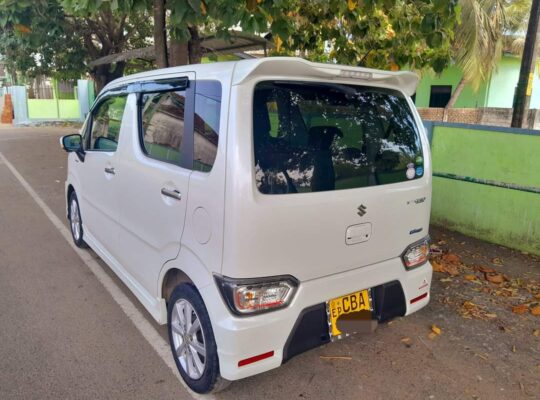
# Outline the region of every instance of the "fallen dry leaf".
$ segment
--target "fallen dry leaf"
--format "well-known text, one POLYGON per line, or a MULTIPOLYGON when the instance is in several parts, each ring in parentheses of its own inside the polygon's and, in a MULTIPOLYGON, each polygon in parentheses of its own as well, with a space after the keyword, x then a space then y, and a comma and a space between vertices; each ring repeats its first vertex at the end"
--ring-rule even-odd
POLYGON ((461 260, 459 256, 453 253, 448 253, 442 257, 442 260, 447 263, 455 265, 459 265, 461 264, 461 260))
POLYGON ((525 314, 528 310, 529 308, 527 304, 522 304, 512 307, 512 312, 518 314, 525 314))
POLYGON ((535 299, 539 299, 540 301, 540 293, 539 293, 535 295, 535 299))
POLYGON ((496 265, 501 266, 503 265, 503 263, 502 259, 501 259, 497 257, 492 260, 492 263, 496 265))
POLYGON ((428 335, 428 338, 431 340, 435 339, 438 335, 436 333, 432 332, 431 331, 428 335))
POLYGON ((432 259, 431 264, 434 272, 445 272, 445 270, 442 264, 432 259))
POLYGON ((540 316, 540 305, 539 305, 532 307, 530 311, 531 313, 532 314, 536 316, 540 316))
POLYGON ((431 260, 431 264, 434 272, 439 272, 446 273, 452 276, 455 276, 459 275, 459 271, 456 265, 450 264, 449 264, 435 260, 431 260))
POLYGON ((440 328, 434 324, 432 324, 431 329, 431 331, 437 335, 440 335, 442 331, 441 328, 440 328))
POLYGON ((496 284, 500 284, 504 282, 504 276, 501 274, 490 274, 486 273, 485 275, 485 279, 491 283, 496 284))
POLYGON ((534 330, 533 332, 533 336, 538 337, 540 337, 540 330, 534 330))
POLYGON ((496 271, 495 269, 484 266, 480 266, 476 267, 477 270, 484 273, 495 273, 496 271))
POLYGON ((473 281, 477 280, 477 279, 476 275, 470 274, 466 274, 468 275, 464 275, 464 279, 468 281, 473 281))
POLYGON ((401 341, 405 346, 409 348, 410 347, 412 346, 412 341, 410 337, 405 337, 401 339, 401 341))

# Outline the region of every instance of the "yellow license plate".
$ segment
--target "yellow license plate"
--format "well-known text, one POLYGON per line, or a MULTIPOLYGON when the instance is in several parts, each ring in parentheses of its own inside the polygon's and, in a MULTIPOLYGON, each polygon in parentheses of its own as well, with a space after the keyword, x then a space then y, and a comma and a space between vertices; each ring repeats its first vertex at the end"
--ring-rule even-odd
POLYGON ((361 311, 372 311, 370 291, 368 289, 353 293, 328 301, 328 310, 330 325, 330 332, 332 337, 341 335, 342 333, 337 326, 337 321, 340 316, 361 311))

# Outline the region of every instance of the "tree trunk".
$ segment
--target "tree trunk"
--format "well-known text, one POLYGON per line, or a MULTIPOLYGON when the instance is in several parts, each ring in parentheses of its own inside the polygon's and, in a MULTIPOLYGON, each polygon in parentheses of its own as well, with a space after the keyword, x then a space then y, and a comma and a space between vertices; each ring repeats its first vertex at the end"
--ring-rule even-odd
POLYGON ((153 0, 154 26, 154 44, 156 60, 156 64, 158 68, 164 68, 168 67, 167 50, 167 46, 165 24, 165 15, 164 0, 153 0))
POLYGON ((122 61, 123 62, 117 62, 114 66, 114 68, 111 68, 111 64, 100 65, 94 68, 91 74, 94 80, 95 84, 95 91, 96 95, 100 93, 103 88, 110 82, 118 78, 123 76, 124 68, 125 70, 126 63, 122 61))
POLYGON ((176 39, 170 39, 170 51, 169 66, 178 66, 187 65, 189 62, 188 43, 186 42, 180 41, 176 39))
POLYGON ((191 35, 191 38, 188 44, 189 60, 190 64, 200 64, 202 57, 202 49, 201 44, 202 40, 199 35, 197 26, 192 26, 188 28, 191 35))
POLYGON ((538 33, 540 25, 540 0, 533 0, 530 15, 521 63, 520 72, 513 102, 513 111, 511 127, 522 128, 525 117, 529 108, 534 78, 534 73, 537 55, 537 48, 536 43, 539 35, 538 33))
POLYGON ((461 93, 465 87, 467 83, 467 81, 463 78, 462 78, 456 88, 444 109, 443 116, 443 121, 446 122, 448 121, 448 113, 450 108, 453 108, 461 93))

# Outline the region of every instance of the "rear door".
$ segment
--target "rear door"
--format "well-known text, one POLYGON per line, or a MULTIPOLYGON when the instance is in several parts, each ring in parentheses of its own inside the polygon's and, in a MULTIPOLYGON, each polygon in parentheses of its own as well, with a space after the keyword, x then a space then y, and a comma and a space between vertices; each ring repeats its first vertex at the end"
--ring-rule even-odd
MULTIPOLYGON (((233 201, 227 201, 227 209, 236 225, 227 227, 236 239, 236 243, 226 242, 223 274, 236 277, 265 276, 291 274, 303 281, 338 273, 399 257, 408 245, 428 234, 430 196, 429 153, 422 140, 415 116, 406 97, 395 89, 328 82, 282 81, 261 81, 253 89, 253 163, 251 167, 255 188, 242 191, 247 184, 238 185, 231 194, 233 201)), ((243 125, 238 131, 249 129, 243 125)))
POLYGON ((190 73, 172 80, 154 82, 141 85, 141 92, 131 96, 129 105, 133 110, 132 131, 128 154, 122 158, 118 178, 120 210, 119 214, 120 228, 121 263, 128 271, 149 293, 154 294, 156 290, 156 279, 163 264, 178 255, 185 219, 189 179, 191 173, 193 141, 193 121, 194 73, 190 73))

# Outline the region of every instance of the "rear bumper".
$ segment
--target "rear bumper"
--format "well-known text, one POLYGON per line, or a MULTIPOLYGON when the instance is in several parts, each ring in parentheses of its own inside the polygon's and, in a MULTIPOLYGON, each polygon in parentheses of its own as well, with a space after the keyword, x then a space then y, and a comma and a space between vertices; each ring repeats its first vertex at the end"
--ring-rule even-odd
POLYGON ((429 303, 429 292, 431 283, 432 269, 429 263, 411 271, 406 271, 400 259, 396 258, 384 262, 338 274, 301 283, 291 305, 285 309, 265 314, 249 317, 241 317, 233 316, 224 303, 215 285, 210 285, 200 290, 210 315, 218 348, 221 375, 227 380, 236 380, 260 373, 277 367, 292 357, 329 341, 325 304, 327 300, 363 289, 372 288, 375 318, 382 322, 394 317, 413 313, 429 303), (239 368, 238 361, 271 351, 275 352, 273 356, 239 368))

